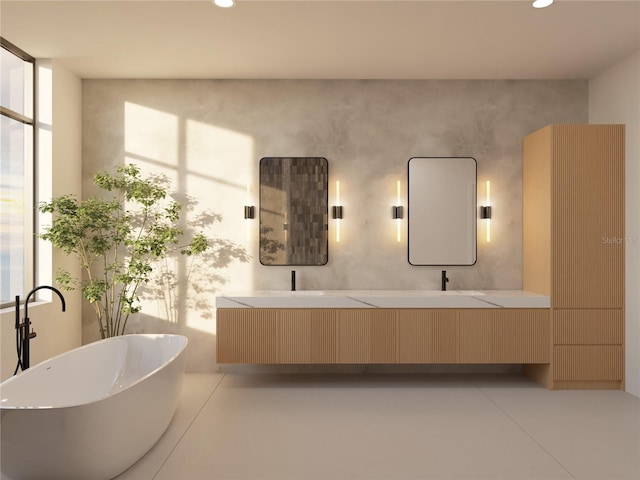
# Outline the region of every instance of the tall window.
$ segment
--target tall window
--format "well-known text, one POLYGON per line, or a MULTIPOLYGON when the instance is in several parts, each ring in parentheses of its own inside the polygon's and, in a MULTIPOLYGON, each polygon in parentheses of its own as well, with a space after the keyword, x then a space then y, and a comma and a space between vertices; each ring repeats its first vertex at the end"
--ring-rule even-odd
POLYGON ((0 305, 4 306, 11 303, 17 295, 23 296, 26 290, 31 288, 33 281, 33 254, 34 250, 33 219, 34 121, 35 59, 4 39, 0 38, 0 116, 0 294, 0 305))

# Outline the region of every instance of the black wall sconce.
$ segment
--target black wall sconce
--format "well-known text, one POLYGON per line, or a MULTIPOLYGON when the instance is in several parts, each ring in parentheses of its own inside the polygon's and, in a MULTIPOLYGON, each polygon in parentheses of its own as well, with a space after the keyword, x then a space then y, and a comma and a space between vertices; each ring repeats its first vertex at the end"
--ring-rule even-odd
POLYGON ((335 236, 336 242, 340 242, 340 227, 341 219, 343 219, 343 206, 340 205, 340 182, 341 181, 337 180, 335 190, 335 201, 336 205, 332 207, 332 217, 335 221, 335 236))
POLYGON ((491 220, 492 216, 491 197, 491 184, 490 180, 486 180, 486 205, 479 207, 479 215, 481 219, 486 220, 486 241, 491 243, 491 220))
POLYGON ((244 218, 247 219, 254 219, 255 217, 255 207, 253 206, 246 206, 245 204, 244 209, 244 218))
POLYGON ((480 206, 480 218, 483 219, 491 219, 492 211, 492 207, 490 206, 480 206))
POLYGON ((404 207, 400 205, 401 201, 401 181, 397 179, 396 184, 396 194, 397 200, 396 205, 392 206, 392 217, 396 222, 396 240, 398 243, 401 242, 401 235, 402 223, 401 221, 404 217, 404 207))

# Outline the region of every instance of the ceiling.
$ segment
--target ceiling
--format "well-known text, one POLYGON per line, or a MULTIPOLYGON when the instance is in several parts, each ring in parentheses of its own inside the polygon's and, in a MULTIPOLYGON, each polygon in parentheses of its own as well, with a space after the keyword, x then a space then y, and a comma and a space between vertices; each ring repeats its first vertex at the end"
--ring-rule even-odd
POLYGON ((59 59, 82 78, 111 78, 408 79, 587 79, 640 48, 640 1, 587 1, 558 0, 548 9, 533 9, 529 0, 496 1, 360 0, 353 1, 303 0, 282 1, 262 0, 240 0, 232 9, 219 9, 210 0, 64 1, 0 0, 1 35, 33 56, 59 59))

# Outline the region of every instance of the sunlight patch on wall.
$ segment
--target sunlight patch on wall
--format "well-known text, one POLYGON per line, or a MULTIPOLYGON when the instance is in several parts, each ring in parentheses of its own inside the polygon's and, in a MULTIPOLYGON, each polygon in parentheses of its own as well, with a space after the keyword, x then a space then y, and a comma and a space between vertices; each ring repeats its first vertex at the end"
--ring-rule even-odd
MULTIPOLYGON (((258 160, 254 158, 254 142, 251 136, 236 131, 190 119, 186 123, 186 175, 184 187, 188 193, 199 201, 200 207, 205 208, 220 216, 212 231, 213 235, 230 244, 218 244, 220 254, 210 263, 211 271, 208 279, 217 292, 247 290, 251 290, 253 283, 253 271, 249 262, 233 261, 227 264, 223 260, 237 246, 253 257, 258 238, 258 219, 248 220, 244 218, 243 209, 250 197, 255 197, 257 207, 258 178, 256 173, 258 160)), ((187 322, 190 327, 210 331, 206 319, 198 315, 188 317, 187 322)))
POLYGON ((179 164, 179 140, 180 136, 178 115, 165 112, 130 102, 125 102, 124 109, 124 137, 125 159, 126 163, 134 163, 139 165, 145 174, 153 173, 165 175, 173 182, 178 181, 177 168, 179 164))
POLYGON ((253 157, 253 137, 238 132, 193 120, 186 120, 186 177, 184 186, 189 194, 197 198, 203 206, 222 216, 221 220, 224 224, 225 238, 236 243, 246 244, 245 223, 243 210, 247 197, 247 188, 254 193, 258 191, 257 178, 254 178, 253 164, 258 162, 253 157))
POLYGON ((154 278, 144 288, 141 297, 148 324, 158 321, 175 325, 179 331, 184 327, 215 334, 215 296, 221 292, 232 290, 251 290, 252 271, 246 257, 253 254, 258 234, 258 223, 254 219, 249 226, 242 213, 249 192, 258 192, 257 177, 254 178, 253 140, 251 136, 131 102, 124 102, 124 136, 125 162, 138 164, 144 177, 154 174, 165 176, 170 191, 176 192, 176 199, 182 203, 184 223, 181 227, 190 239, 192 235, 202 232, 212 241, 211 249, 198 257, 186 257, 178 254, 172 255, 154 269, 154 278), (247 236, 247 227, 252 228, 251 235, 247 236))

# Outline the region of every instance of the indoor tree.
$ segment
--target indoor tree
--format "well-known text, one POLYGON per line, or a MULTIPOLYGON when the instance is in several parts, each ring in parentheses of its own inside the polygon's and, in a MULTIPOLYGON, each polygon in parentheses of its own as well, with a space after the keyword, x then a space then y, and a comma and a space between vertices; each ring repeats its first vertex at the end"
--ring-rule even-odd
POLYGON ((182 203, 169 198, 166 183, 159 177, 141 178, 139 167, 131 164, 116 167, 116 174, 101 171, 94 175, 94 182, 104 193, 103 198, 93 197, 80 201, 72 195, 64 195, 40 204, 40 212, 52 214, 52 223, 40 236, 68 254, 75 255, 79 259, 84 276, 76 279, 66 270, 57 271, 56 280, 63 290, 79 289, 95 311, 101 337, 105 338, 123 334, 130 314, 140 312, 139 288, 150 280, 156 262, 176 250, 187 256, 201 254, 209 248, 209 239, 202 233, 197 233, 187 240, 181 226, 182 203))

